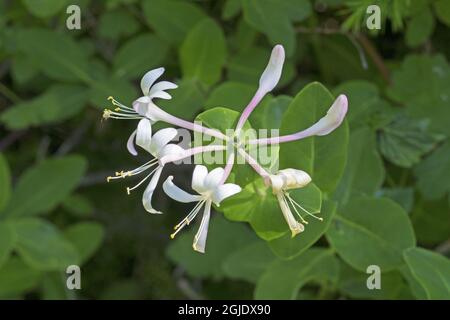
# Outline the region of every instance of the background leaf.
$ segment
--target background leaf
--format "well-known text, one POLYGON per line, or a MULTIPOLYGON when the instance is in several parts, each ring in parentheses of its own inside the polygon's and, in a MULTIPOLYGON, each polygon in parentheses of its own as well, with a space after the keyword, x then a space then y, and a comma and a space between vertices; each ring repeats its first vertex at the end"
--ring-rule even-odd
POLYGON ((18 182, 8 206, 5 210, 7 217, 15 217, 35 215, 44 213, 52 209, 56 206, 76 187, 86 168, 86 162, 82 157, 76 156, 67 156, 67 157, 45 160, 26 171, 18 182))
POLYGON ((327 238, 332 246, 343 260, 356 269, 364 272, 369 265, 378 265, 385 272, 389 271, 401 266, 403 262, 402 257, 403 250, 415 246, 415 238, 411 223, 403 209, 392 201, 387 199, 375 199, 367 197, 360 197, 352 200, 344 207, 339 209, 337 214, 326 234, 327 238), (355 248, 364 248, 364 250, 359 250, 355 248))
POLYGON ((413 276, 423 287, 427 295, 428 299, 441 300, 446 300, 450 299, 450 263, 448 259, 440 255, 425 249, 419 248, 411 248, 404 251, 404 258, 413 276))
POLYGON ((219 26, 211 19, 205 19, 197 23, 194 28, 189 32, 180 49, 180 60, 183 76, 187 78, 193 78, 201 81, 207 85, 211 85, 217 82, 220 77, 222 68, 225 62, 226 54, 226 44, 223 32, 219 26))

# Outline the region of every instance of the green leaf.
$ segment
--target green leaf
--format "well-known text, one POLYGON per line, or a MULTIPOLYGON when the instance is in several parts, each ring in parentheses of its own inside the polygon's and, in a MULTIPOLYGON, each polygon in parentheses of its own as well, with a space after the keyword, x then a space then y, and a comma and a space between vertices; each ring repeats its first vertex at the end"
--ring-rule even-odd
POLYGON ((178 88, 169 92, 172 96, 172 100, 160 100, 158 103, 165 111, 171 114, 185 119, 192 120, 198 113, 203 107, 205 99, 205 95, 201 89, 199 82, 193 79, 186 79, 178 83, 178 88))
MULTIPOLYGON (((264 70, 269 60, 271 51, 270 48, 250 47, 249 49, 242 51, 231 57, 227 65, 227 73, 228 79, 237 82, 247 83, 253 86, 258 84, 260 77, 264 70)), ((283 73, 277 87, 278 88, 282 87, 291 81, 295 75, 295 67, 292 62, 293 61, 286 60, 283 67, 283 73)))
POLYGON ((425 291, 428 299, 437 300, 450 300, 450 262, 448 258, 428 250, 420 248, 411 248, 404 251, 404 258, 414 278, 418 281, 425 291))
POLYGON ((407 26, 405 37, 406 44, 411 47, 416 47, 424 43, 429 39, 433 32, 434 28, 434 19, 433 15, 431 11, 428 7, 426 7, 412 17, 407 26))
POLYGON ((326 282, 337 283, 339 272, 339 262, 336 258, 331 250, 314 248, 305 252, 296 258, 288 261, 278 260, 272 263, 258 280, 254 294, 255 299, 295 299, 299 290, 307 283, 312 281, 322 283, 326 282))
POLYGON ((421 199, 417 201, 411 214, 411 218, 418 242, 421 244, 429 246, 436 245, 448 239, 450 232, 450 209, 446 198, 433 201, 428 201, 421 199))
POLYGON ((9 258, 15 242, 16 240, 16 234, 15 234, 13 229, 8 223, 0 222, 0 268, 9 258))
POLYGON ((45 93, 29 101, 20 103, 8 109, 0 115, 0 120, 10 129, 23 129, 29 127, 33 127, 62 121, 72 117, 81 111, 86 104, 87 100, 86 94, 87 90, 81 86, 56 84, 48 89, 45 93))
POLYGON ((392 188, 384 188, 380 190, 377 194, 377 196, 386 197, 396 202, 403 207, 405 211, 409 213, 412 209, 414 204, 414 191, 412 187, 404 187, 406 188, 398 187, 392 188))
MULTIPOLYGON (((335 188, 344 171, 347 155, 348 127, 345 120, 341 126, 326 136, 312 137, 301 140, 285 143, 280 146, 280 168, 298 168, 307 172, 312 178, 314 183, 324 192, 332 192, 335 188)), ((325 115, 332 104, 334 100, 330 92, 319 83, 312 83, 304 88, 294 99, 289 106, 283 117, 280 133, 282 135, 291 134, 305 129, 309 127, 325 115)))
MULTIPOLYGON (((267 241, 273 240, 281 237, 286 234, 291 234, 284 218, 277 199, 272 193, 271 189, 266 187, 260 179, 248 185, 237 195, 224 201, 221 205, 220 209, 228 219, 235 221, 248 221, 259 237, 267 241)), ((317 213, 321 211, 321 191, 312 183, 303 188, 290 190, 289 195, 307 210, 312 213, 317 213)), ((296 236, 301 238, 301 235, 296 236)))
POLYGON ((64 157, 45 160, 27 170, 20 178, 17 184, 8 206, 5 211, 7 217, 15 217, 35 215, 48 212, 55 208, 62 200, 64 200, 77 185, 84 173, 86 168, 86 162, 82 157, 76 156, 68 156, 64 157))
POLYGON ((323 221, 319 221, 313 218, 307 219, 308 223, 305 227, 304 231, 293 238, 292 238, 290 233, 286 234, 282 237, 269 241, 269 246, 276 255, 284 259, 291 259, 301 254, 319 240, 329 227, 334 215, 336 211, 336 204, 331 201, 324 201, 320 212, 317 216, 323 218, 323 221))
POLYGON ((12 296, 24 293, 36 287, 39 283, 41 276, 41 272, 35 269, 31 268, 27 265, 18 257, 13 257, 5 263, 0 269, 0 297, 5 297, 12 296))
POLYGON ((97 32, 100 37, 108 39, 117 40, 122 37, 125 37, 133 34, 138 31, 139 25, 134 17, 129 13, 125 11, 121 10, 114 10, 112 11, 107 11, 101 15, 98 24, 97 32))
POLYGON ((252 283, 256 283, 261 274, 266 270, 268 265, 275 259, 275 257, 268 247, 266 243, 262 241, 256 241, 241 248, 230 254, 224 262, 223 267, 224 272, 227 277, 232 279, 245 280, 252 283))
POLYGON ((96 107, 100 109, 104 109, 106 104, 110 103, 107 100, 109 96, 114 96, 115 99, 126 105, 131 105, 131 102, 135 100, 138 95, 136 88, 129 82, 121 78, 116 78, 109 76, 104 75, 99 79, 94 81, 91 85, 89 95, 89 99, 92 104, 96 107))
POLYGON ((404 280, 401 273, 397 271, 393 271, 381 274, 381 289, 369 290, 367 287, 367 280, 370 275, 369 273, 357 271, 342 262, 340 265, 340 274, 338 286, 340 292, 351 298, 358 299, 378 299, 385 300, 412 299, 413 297, 404 280))
POLYGON ((436 150, 416 167, 414 171, 418 180, 417 185, 424 197, 431 200, 440 198, 450 191, 450 142, 446 142, 436 150))
POLYGON ((280 95, 272 99, 270 96, 266 96, 255 110, 250 116, 250 120, 255 128, 256 129, 272 129, 279 130, 282 120, 284 113, 288 108, 293 99, 291 96, 280 95))
POLYGON ((67 32, 63 33, 58 33, 53 31, 42 29, 25 29, 17 33, 17 47, 30 58, 34 65, 38 66, 43 73, 54 80, 67 81, 82 81, 86 83, 90 83, 91 79, 89 68, 88 58, 80 44, 76 42, 69 36, 67 32))
POLYGON ((230 109, 241 112, 250 101, 256 91, 256 87, 248 84, 237 82, 232 81, 228 81, 221 84, 214 88, 210 94, 206 102, 204 107, 208 109, 216 107, 225 106, 230 109))
POLYGON ((104 229, 102 225, 98 223, 90 222, 80 222, 67 228, 64 232, 65 237, 72 243, 77 250, 80 258, 80 263, 83 264, 97 251, 102 243, 104 236, 104 229))
POLYGON ((81 195, 77 194, 71 194, 63 200, 62 205, 63 208, 68 211, 74 214, 75 216, 82 217, 90 216, 92 213, 94 209, 93 204, 85 197, 81 195))
POLYGON ((242 8, 242 5, 241 0, 226 0, 222 10, 222 18, 225 20, 229 20, 238 15, 242 8))
POLYGON ((376 109, 380 100, 378 87, 374 83, 363 80, 353 80, 340 83, 333 91, 334 95, 337 96, 344 93, 347 97, 349 106, 346 118, 351 129, 364 125, 367 125, 371 116, 376 109))
POLYGON ((199 223, 193 223, 189 231, 181 235, 171 243, 167 250, 167 254, 170 259, 177 264, 182 266, 191 276, 200 278, 211 277, 219 279, 225 275, 222 266, 228 256, 239 248, 255 240, 251 232, 241 224, 229 222, 219 215, 215 214, 211 219, 208 234, 206 252, 203 254, 196 252, 192 249, 192 244, 195 232, 199 223))
POLYGON ((60 300, 71 299, 75 294, 67 289, 66 282, 67 277, 65 273, 57 272, 46 272, 43 276, 41 282, 41 290, 42 294, 41 299, 46 300, 60 300))
POLYGON ((134 78, 144 75, 145 71, 159 66, 164 60, 168 52, 168 48, 166 44, 158 38, 152 34, 141 34, 124 43, 120 48, 114 58, 113 64, 114 72, 114 76, 120 78, 134 78))
POLYGON ((178 44, 182 42, 188 32, 193 28, 196 23, 205 17, 204 13, 197 5, 181 0, 148 0, 143 2, 143 9, 147 22, 155 31, 160 37, 172 44, 178 44))
POLYGON ((408 118, 401 117, 381 128, 379 136, 379 147, 382 154, 386 158, 391 162, 401 167, 409 168, 419 162, 422 156, 432 150, 438 142, 444 138, 442 135, 435 135, 428 132, 428 122, 408 119, 408 118))
POLYGON ((25 218, 16 220, 10 222, 13 227, 17 237, 15 248, 19 254, 28 265, 36 269, 48 271, 52 270, 65 271, 68 265, 79 264, 80 260, 77 252, 71 243, 67 241, 55 226, 43 220, 36 218, 25 218))
POLYGON ((385 172, 382 160, 376 149, 376 141, 375 133, 367 127, 361 127, 352 131, 349 140, 348 157, 344 173, 332 198, 342 203, 346 203, 352 195, 362 195, 360 194, 373 195, 381 186, 384 179, 385 172))
POLYGON ((1 193, 0 191, 0 212, 4 209, 8 202, 10 198, 11 192, 11 182, 10 169, 8 163, 6 159, 2 153, 0 153, 0 187, 2 191, 1 193))
POLYGON ((224 34, 220 26, 213 20, 208 18, 201 21, 189 32, 180 49, 180 62, 183 75, 186 78, 193 78, 199 80, 207 85, 211 85, 217 82, 221 76, 222 67, 224 66, 226 55, 226 43, 224 34))
POLYGON ((422 119, 430 119, 430 130, 439 133, 450 134, 450 127, 447 120, 450 118, 450 108, 447 107, 450 100, 450 67, 444 56, 440 55, 429 56, 425 55, 409 55, 405 59, 399 69, 392 73, 392 85, 387 92, 389 96, 407 107, 405 110, 407 114, 415 118, 422 119), (416 79, 421 79, 421 81, 416 81, 416 79))
POLYGON ((259 1, 257 0, 245 0, 242 2, 245 21, 257 30, 265 34, 273 45, 280 43, 285 47, 288 57, 293 54, 296 42, 295 32, 291 22, 299 22, 305 19, 311 15, 312 9, 309 1, 301 0, 288 0, 281 2, 274 0, 259 1))
POLYGON ((378 265, 384 273, 399 267, 403 264, 402 255, 403 250, 415 246, 415 237, 411 223, 406 213, 399 205, 388 199, 364 197, 353 198, 345 207, 339 209, 337 214, 326 234, 328 240, 332 246, 344 261, 356 269, 364 272, 369 265, 378 265))
POLYGON ((22 0, 22 2, 29 12, 33 15, 39 18, 47 18, 53 16, 60 11, 67 5, 67 0, 22 0))
POLYGON ((450 26, 450 4, 448 1, 444 0, 437 0, 433 2, 435 12, 439 20, 448 26, 450 26))
MULTIPOLYGON (((314 51, 314 55, 321 75, 326 83, 333 83, 350 80, 361 79, 373 80, 374 75, 378 73, 370 60, 365 58, 359 50, 348 36, 336 34, 338 35, 329 35, 326 37, 314 37, 312 42, 314 51)), ((353 108, 351 103, 349 109, 353 108)))

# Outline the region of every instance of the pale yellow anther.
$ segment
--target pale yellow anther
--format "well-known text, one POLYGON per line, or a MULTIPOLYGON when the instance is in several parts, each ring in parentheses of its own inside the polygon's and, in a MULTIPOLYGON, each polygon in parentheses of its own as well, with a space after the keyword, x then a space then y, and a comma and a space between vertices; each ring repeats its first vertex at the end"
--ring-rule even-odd
POLYGON ((128 186, 126 189, 128 195, 130 195, 131 191, 131 190, 128 186))
POLYGON ((103 116, 102 115, 103 119, 108 119, 110 117, 111 113, 112 112, 108 109, 104 109, 103 116))
POLYGON ((106 179, 107 182, 111 182, 109 181, 113 178, 110 176, 109 175, 106 179))
POLYGON ((106 99, 111 101, 115 99, 111 96, 110 96, 106 99))
POLYGON ((177 233, 172 233, 170 236, 171 239, 174 239, 176 234, 177 233))

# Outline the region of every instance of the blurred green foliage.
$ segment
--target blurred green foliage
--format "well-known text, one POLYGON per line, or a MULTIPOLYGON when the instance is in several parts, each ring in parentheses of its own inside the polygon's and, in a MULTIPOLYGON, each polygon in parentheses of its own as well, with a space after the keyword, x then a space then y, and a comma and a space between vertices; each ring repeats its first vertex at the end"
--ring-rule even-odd
MULTIPOLYGON (((112 0, 108 1, 68 0, 0 1, 0 298, 78 299, 245 298, 274 299, 450 299, 450 107, 450 0, 112 0), (325 222, 311 221, 304 232, 292 239, 275 200, 251 169, 236 167, 232 178, 244 187, 240 194, 227 200, 213 213, 205 255, 192 251, 193 227, 170 243, 170 230, 188 208, 167 200, 159 189, 155 197, 166 215, 150 216, 142 208, 139 193, 126 197, 122 183, 106 184, 105 177, 117 170, 136 167, 147 157, 140 154, 137 160, 127 154, 124 143, 135 122, 101 122, 101 112, 110 94, 128 105, 139 96, 138 81, 147 70, 164 65, 166 78, 179 83, 172 100, 157 102, 168 112, 192 121, 196 116, 208 125, 224 131, 231 126, 253 94, 273 44, 282 43, 287 53, 283 76, 275 92, 265 97, 246 126, 256 128, 280 128, 282 134, 302 130, 322 117, 337 94, 345 93, 349 99, 347 122, 330 135, 281 145, 277 156, 282 167, 300 168, 312 174, 314 184, 290 194, 312 212, 320 212, 325 222), (82 289, 73 291, 66 289, 66 266, 73 264, 82 265, 82 289), (367 6, 376 4, 381 8, 382 30, 366 30, 367 6), (66 7, 73 3, 81 8, 81 30, 66 29, 66 7), (368 265, 381 266, 382 290, 367 290, 368 265)), ((181 184, 188 185, 192 171, 188 166, 171 166, 181 184)))

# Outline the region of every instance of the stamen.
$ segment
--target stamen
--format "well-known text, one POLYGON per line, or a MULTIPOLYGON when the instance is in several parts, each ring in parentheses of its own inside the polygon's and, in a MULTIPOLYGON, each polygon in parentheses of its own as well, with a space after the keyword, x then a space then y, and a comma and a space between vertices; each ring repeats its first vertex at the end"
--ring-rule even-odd
POLYGON ((293 199, 288 195, 290 194, 287 194, 287 196, 292 203, 297 206, 303 211, 314 218, 320 221, 323 221, 323 218, 319 217, 318 217, 315 215, 311 213, 307 210, 304 208, 293 199))
POLYGON ((138 183, 134 186, 130 188, 128 186, 126 189, 128 195, 130 195, 130 192, 137 188, 143 183, 152 175, 154 174, 154 172, 160 167, 158 167, 153 170, 145 177, 138 183))
MULTIPOLYGON (((158 160, 159 159, 155 158, 134 169, 129 171, 125 171, 121 170, 120 172, 115 172, 115 176, 108 176, 106 180, 109 182, 112 180, 117 179, 125 178, 131 176, 137 175, 147 170, 157 164, 158 164, 158 160)), ((129 188, 127 188, 127 193, 128 191, 129 188)), ((132 189, 129 190, 130 192, 132 189)))
POLYGON ((296 213, 300 218, 304 224, 308 224, 308 223, 302 216, 298 211, 294 204, 292 199, 289 195, 288 193, 286 196, 286 197, 289 201, 290 202, 292 207, 296 213))
POLYGON ((170 235, 171 239, 175 239, 174 238, 178 232, 191 222, 196 216, 205 202, 207 200, 203 200, 199 201, 184 219, 174 227, 175 232, 170 235))

